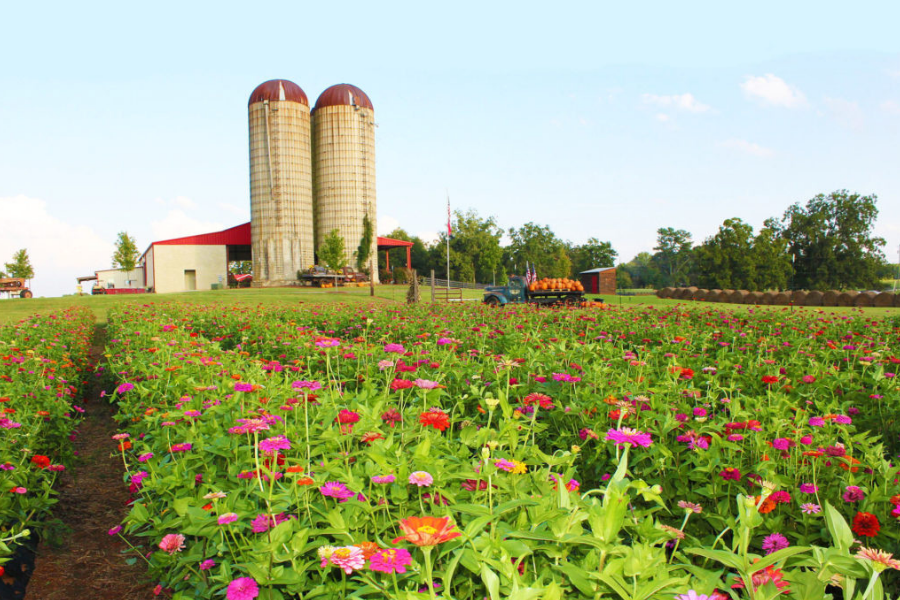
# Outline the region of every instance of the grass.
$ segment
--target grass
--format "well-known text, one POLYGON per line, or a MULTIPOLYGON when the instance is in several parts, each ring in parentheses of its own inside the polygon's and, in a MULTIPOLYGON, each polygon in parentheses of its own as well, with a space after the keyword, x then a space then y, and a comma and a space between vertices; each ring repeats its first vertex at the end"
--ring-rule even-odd
MULTIPOLYGON (((18 321, 34 313, 44 313, 76 306, 86 306, 94 312, 98 324, 105 324, 109 308, 125 305, 167 302, 280 305, 302 303, 319 304, 337 302, 372 302, 369 288, 346 288, 328 289, 306 288, 268 288, 137 295, 107 296, 68 296, 57 298, 41 298, 0 300, 0 325, 18 321)), ((810 307, 795 307, 779 306, 759 307, 743 305, 692 302, 658 298, 654 295, 638 295, 634 296, 604 296, 604 300, 614 307, 643 306, 669 306, 681 303, 686 306, 704 306, 710 310, 731 309, 777 312, 806 311, 810 313, 857 314, 878 318, 891 315, 900 316, 900 308, 810 307)), ((376 289, 375 302, 404 304, 408 287, 405 285, 378 285, 376 289)), ((461 297, 468 303, 479 302, 482 297, 482 291, 465 289, 461 297)), ((423 302, 430 302, 431 294, 430 286, 421 286, 420 295, 423 302)))

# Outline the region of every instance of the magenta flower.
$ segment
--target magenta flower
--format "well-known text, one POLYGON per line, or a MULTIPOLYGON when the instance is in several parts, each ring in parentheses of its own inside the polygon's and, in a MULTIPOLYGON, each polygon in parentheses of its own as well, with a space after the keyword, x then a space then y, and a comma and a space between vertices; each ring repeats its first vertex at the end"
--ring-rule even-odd
POLYGON ((147 452, 149 453, 145 453, 138 456, 138 461, 143 463, 151 459, 155 455, 151 452, 147 452))
POLYGON ((786 537, 779 533, 774 533, 765 537, 761 548, 768 554, 770 554, 779 550, 786 548, 790 545, 786 537))
POLYGON ((111 536, 117 535, 118 533, 122 531, 122 525, 118 525, 108 530, 108 534, 111 536))
POLYGON ((802 483, 799 487, 799 491, 803 493, 810 494, 817 492, 819 488, 815 485, 811 483, 802 483))
POLYGON ((392 473, 388 475, 378 476, 373 476, 371 479, 373 483, 378 484, 387 484, 395 482, 396 478, 392 473))
POLYGON ((227 600, 253 600, 259 596, 259 589, 255 580, 247 577, 242 577, 234 580, 229 583, 226 594, 227 600))
POLYGON ((816 379, 815 377, 811 375, 804 375, 801 379, 803 383, 804 383, 808 384, 813 383, 817 380, 816 379))
POLYGON ((322 384, 320 382, 316 381, 301 380, 292 382, 291 387, 294 389, 305 389, 311 392, 316 391, 322 388, 322 384))
POLYGON ((254 533, 263 533, 269 530, 273 525, 273 519, 268 515, 263 514, 259 514, 256 518, 251 521, 251 528, 254 533))
POLYGON ((607 433, 606 440, 615 442, 617 446, 621 446, 625 444, 629 444, 633 446, 648 447, 652 444, 652 439, 650 435, 630 428, 624 427, 618 430, 610 429, 607 433))
POLYGON ((251 392, 253 388, 252 384, 248 383, 234 383, 234 392, 251 392))
POLYGON ((775 438, 772 443, 773 448, 779 450, 788 450, 793 444, 791 440, 786 438, 775 438))
POLYGON ((336 347, 340 345, 340 340, 333 338, 324 338, 315 342, 315 345, 320 348, 331 348, 336 347))
POLYGON ((124 393, 133 389, 134 389, 134 385, 131 383, 124 383, 119 385, 116 389, 116 393, 120 394, 120 395, 124 393))
POLYGON ((703 594, 698 594, 695 590, 691 589, 687 593, 683 594, 679 594, 675 596, 674 600, 710 600, 710 596, 703 594))
POLYGON ((495 461, 494 462, 494 466, 499 469, 507 472, 511 472, 515 468, 516 464, 506 459, 500 459, 495 461))
POLYGON ((852 424, 852 418, 848 416, 844 415, 837 415, 834 419, 834 423, 846 425, 852 424))
POLYGON ((809 426, 814 427, 823 427, 825 424, 824 418, 820 417, 811 417, 808 422, 809 426))
POLYGON ((283 435, 279 435, 260 441, 259 444, 259 449, 268 454, 272 454, 280 450, 287 450, 291 449, 291 444, 288 438, 283 435))
POLYGON ((238 519, 238 515, 234 512, 230 512, 222 515, 218 517, 218 524, 223 525, 231 523, 238 519))
POLYGON ((201 571, 208 570, 214 567, 216 563, 213 559, 208 559, 203 561, 199 564, 199 568, 201 571))
POLYGON ((369 568, 374 571, 390 574, 397 573, 405 573, 407 565, 411 564, 412 560, 410 553, 407 550, 400 548, 395 549, 391 548, 378 551, 370 557, 370 561, 369 568))
POLYGON ((854 503, 863 500, 865 497, 863 490, 857 486, 847 486, 841 498, 846 502, 850 503, 854 503))
POLYGON ((431 485, 434 480, 432 475, 427 472, 423 471, 418 471, 411 473, 408 480, 410 484, 416 485, 420 487, 426 487, 431 485))
POLYGON ((164 536, 159 544, 159 548, 171 555, 184 549, 185 536, 181 534, 168 534, 164 536))
POLYGON ((328 482, 318 489, 323 496, 335 498, 341 502, 344 502, 348 499, 353 497, 355 493, 349 490, 343 483, 337 482, 328 482))
POLYGON ((186 452, 192 449, 192 443, 182 443, 180 444, 174 444, 170 447, 171 452, 186 452))
POLYGON ((405 353, 405 349, 403 345, 395 343, 390 343, 383 346, 384 351, 388 353, 397 353, 401 354, 405 353))

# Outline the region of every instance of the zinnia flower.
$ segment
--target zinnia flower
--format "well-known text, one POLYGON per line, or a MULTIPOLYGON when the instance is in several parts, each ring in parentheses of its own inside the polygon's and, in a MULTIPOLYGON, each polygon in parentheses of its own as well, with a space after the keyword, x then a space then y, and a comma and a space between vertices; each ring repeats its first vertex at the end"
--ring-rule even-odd
POLYGON ((339 547, 334 550, 329 559, 332 564, 344 570, 345 573, 349 575, 355 570, 360 569, 365 565, 365 560, 363 556, 363 550, 356 546, 347 546, 345 547, 339 547))
POLYGON ((291 449, 291 444, 288 438, 283 435, 279 435, 260 441, 259 444, 259 449, 268 454, 272 454, 279 450, 287 450, 291 449))
POLYGON ((429 426, 441 431, 446 430, 450 425, 448 415, 438 408, 433 408, 420 414, 419 420, 420 424, 427 427, 429 426))
POLYGON ((370 558, 369 568, 372 570, 389 574, 398 573, 405 573, 407 565, 411 564, 412 560, 410 553, 405 549, 400 548, 392 549, 381 550, 373 554, 370 558))
POLYGON ((877 572, 881 572, 888 568, 900 570, 900 560, 894 559, 890 553, 877 549, 862 547, 856 554, 857 557, 871 561, 873 569, 877 572))
POLYGON ((159 544, 159 548, 171 555, 184 549, 185 536, 181 534, 168 534, 164 536, 159 544))
POLYGON ((394 544, 404 539, 418 546, 433 546, 461 536, 461 532, 455 531, 455 524, 447 517, 438 518, 429 516, 419 517, 414 516, 403 519, 398 523, 404 535, 393 540, 394 544))
POLYGON ((767 555, 787 547, 790 545, 786 537, 778 532, 765 537, 761 547, 767 555))
POLYGON ((873 514, 865 512, 858 512, 853 521, 852 531, 859 535, 867 537, 874 537, 878 535, 881 527, 877 517, 873 514))
POLYGON ((629 428, 624 427, 618 430, 610 429, 607 433, 605 440, 614 441, 618 447, 627 444, 634 446, 649 447, 652 443, 651 435, 629 428))
POLYGON ((801 505, 801 511, 805 514, 816 514, 820 512, 822 508, 818 504, 812 503, 805 503, 801 505))
POLYGON ((255 580, 247 577, 242 577, 234 580, 229 583, 226 594, 227 600, 253 600, 259 596, 259 589, 255 580))
POLYGON ((865 495, 862 489, 857 486, 846 486, 845 491, 842 496, 842 498, 845 502, 852 503, 860 501, 864 499, 865 495))
POLYGON ((426 487, 431 485, 434 480, 432 475, 427 472, 423 471, 418 471, 411 473, 408 480, 410 484, 416 485, 420 487, 426 487))
POLYGON ((338 499, 341 503, 355 495, 354 492, 350 491, 343 483, 337 482, 328 482, 319 488, 320 493, 324 496, 338 499))

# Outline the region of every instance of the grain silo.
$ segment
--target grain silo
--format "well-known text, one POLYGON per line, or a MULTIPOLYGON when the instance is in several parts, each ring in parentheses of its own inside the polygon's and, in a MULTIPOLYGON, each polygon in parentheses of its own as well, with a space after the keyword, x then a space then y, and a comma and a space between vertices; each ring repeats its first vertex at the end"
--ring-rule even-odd
POLYGON ((277 285, 297 281, 297 270, 304 270, 314 263, 314 237, 310 134, 310 111, 307 96, 299 86, 287 80, 270 80, 258 86, 249 98, 249 127, 252 254, 254 286, 277 285))
MULTIPOLYGON (((347 84, 338 84, 327 89, 320 95, 312 112, 313 154, 313 168, 316 220, 316 240, 317 248, 332 230, 337 229, 344 241, 347 264, 355 265, 355 254, 363 234, 363 219, 368 214, 373 230, 371 256, 375 256, 377 245, 374 115, 373 105, 368 97, 360 88, 347 84)), ((378 272, 371 273, 377 283, 378 272)))

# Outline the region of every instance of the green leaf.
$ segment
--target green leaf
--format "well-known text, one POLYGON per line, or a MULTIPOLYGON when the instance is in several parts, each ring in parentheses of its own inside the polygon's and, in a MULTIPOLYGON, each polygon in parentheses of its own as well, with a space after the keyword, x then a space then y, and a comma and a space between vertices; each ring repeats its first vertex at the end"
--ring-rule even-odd
POLYGON ((481 569, 481 578, 487 588, 491 598, 491 600, 499 600, 499 578, 486 564, 482 564, 481 569))
POLYGON ((178 515, 182 517, 185 516, 188 510, 191 499, 187 497, 183 497, 175 500, 172 504, 173 508, 178 515))
POLYGON ((735 570, 742 570, 745 566, 744 560, 738 555, 724 550, 711 550, 692 548, 686 548, 686 552, 704 557, 715 561, 735 570))
POLYGON ((753 572, 761 571, 767 567, 773 565, 794 555, 805 553, 811 550, 809 547, 789 547, 777 551, 769 555, 752 564, 751 568, 753 572))

